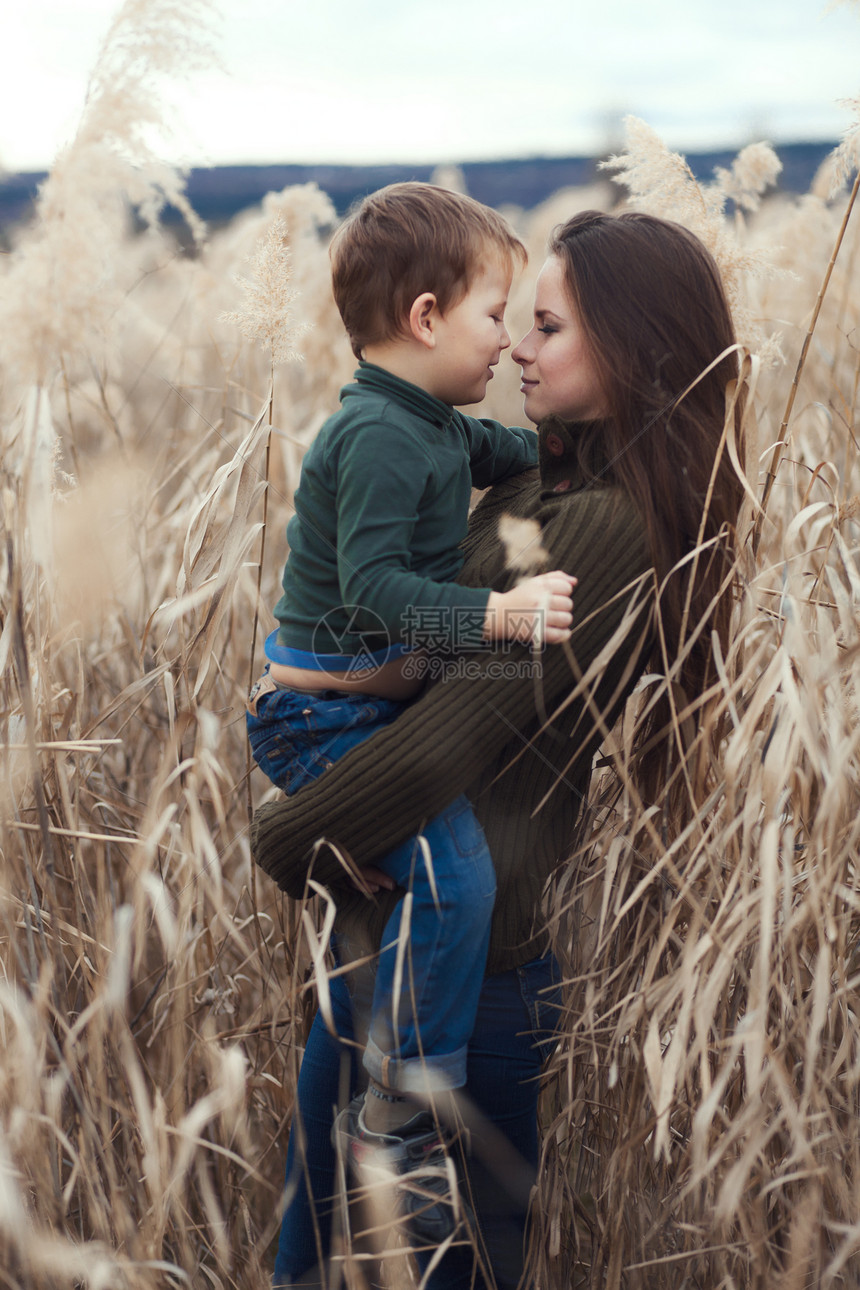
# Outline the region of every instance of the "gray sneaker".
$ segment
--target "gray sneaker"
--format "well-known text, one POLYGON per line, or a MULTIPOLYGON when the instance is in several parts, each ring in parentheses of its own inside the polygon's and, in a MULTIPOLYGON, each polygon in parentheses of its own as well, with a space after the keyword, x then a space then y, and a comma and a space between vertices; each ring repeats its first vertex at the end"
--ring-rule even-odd
POLYGON ((398 1197, 403 1225, 413 1243, 435 1247, 459 1230, 464 1237, 475 1228, 474 1215, 460 1194, 451 1151, 430 1112, 420 1111, 399 1128, 396 1135, 377 1135, 366 1130, 359 1119, 365 1096, 361 1095, 352 1100, 336 1117, 332 1130, 332 1143, 345 1160, 348 1174, 363 1187, 386 1184, 394 1189, 398 1197))

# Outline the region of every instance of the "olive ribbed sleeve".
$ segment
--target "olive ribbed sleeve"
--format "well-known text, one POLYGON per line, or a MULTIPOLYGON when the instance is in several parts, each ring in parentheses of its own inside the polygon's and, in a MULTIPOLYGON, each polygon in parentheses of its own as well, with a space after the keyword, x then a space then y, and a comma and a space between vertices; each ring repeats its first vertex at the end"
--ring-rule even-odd
POLYGON ((396 896, 387 892, 372 902, 344 882, 343 863, 323 839, 338 844, 358 865, 371 863, 411 835, 462 792, 468 792, 487 835, 499 882, 487 972, 514 967, 539 953, 539 902, 546 879, 567 851, 601 736, 595 708, 610 725, 637 680, 647 652, 651 587, 650 560, 641 521, 625 493, 612 486, 581 487, 572 464, 576 426, 541 428, 541 474, 531 471, 492 489, 472 514, 461 580, 506 590, 515 576, 505 568, 497 524, 502 513, 533 518, 540 524, 548 568, 561 568, 578 577, 571 646, 549 646, 540 657, 540 675, 526 680, 516 667, 532 659, 528 647, 499 645, 452 661, 451 674, 436 681, 392 725, 342 758, 315 783, 295 796, 258 809, 252 824, 252 850, 257 863, 291 896, 302 897, 308 876, 336 890, 340 938, 359 954, 376 945, 396 896), (554 435, 553 455, 544 450, 549 434, 554 435))

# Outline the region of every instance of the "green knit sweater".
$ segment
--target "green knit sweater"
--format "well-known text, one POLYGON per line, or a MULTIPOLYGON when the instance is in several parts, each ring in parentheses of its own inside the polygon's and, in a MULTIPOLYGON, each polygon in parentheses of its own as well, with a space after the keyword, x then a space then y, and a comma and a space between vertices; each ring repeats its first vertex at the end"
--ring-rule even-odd
POLYGON ((306 651, 320 651, 320 640, 337 642, 335 653, 352 655, 385 647, 393 641, 430 645, 434 650, 458 642, 471 649, 481 645, 489 589, 457 582, 472 486, 483 489, 536 465, 537 445, 534 431, 469 417, 416 386, 375 365, 361 362, 352 383, 341 389, 341 408, 327 420, 305 455, 287 536, 290 552, 283 576, 284 593, 273 611, 279 621, 278 644, 306 651))
POLYGON ((501 515, 533 518, 540 524, 548 568, 562 568, 577 577, 573 634, 569 645, 550 646, 542 653, 539 680, 518 678, 515 665, 531 659, 528 647, 500 645, 469 655, 469 670, 438 679, 390 726, 342 758, 314 784, 293 797, 261 807, 254 816, 250 840, 257 864, 294 898, 304 895, 308 876, 330 888, 336 898, 339 941, 349 958, 378 948, 382 930, 398 894, 387 892, 370 901, 345 880, 343 859, 326 842, 333 842, 359 865, 372 863, 411 835, 461 793, 467 791, 485 832, 497 873, 497 892, 487 969, 489 974, 518 966, 545 950, 539 903, 547 879, 569 851, 575 824, 588 789, 594 753, 640 675, 650 644, 652 586, 651 563, 642 523, 626 492, 604 482, 583 483, 576 466, 576 427, 552 420, 539 428, 540 468, 494 486, 471 515, 460 581, 506 591, 518 575, 507 567, 497 528, 501 515))

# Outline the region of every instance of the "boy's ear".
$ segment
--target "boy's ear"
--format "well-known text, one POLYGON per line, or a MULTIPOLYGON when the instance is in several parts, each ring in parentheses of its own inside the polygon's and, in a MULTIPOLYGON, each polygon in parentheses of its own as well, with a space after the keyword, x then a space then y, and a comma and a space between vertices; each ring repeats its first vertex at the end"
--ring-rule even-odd
POLYGON ((435 328, 439 314, 436 296, 430 292, 425 292, 416 298, 411 307, 408 318, 409 330, 410 335, 429 349, 435 348, 436 339, 435 328))

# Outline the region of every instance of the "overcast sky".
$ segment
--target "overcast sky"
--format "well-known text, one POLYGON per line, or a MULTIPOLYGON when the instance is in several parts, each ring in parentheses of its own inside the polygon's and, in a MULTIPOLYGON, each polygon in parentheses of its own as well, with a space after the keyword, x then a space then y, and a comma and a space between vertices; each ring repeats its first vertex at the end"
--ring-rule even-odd
MULTIPOLYGON (((621 116, 640 115, 676 150, 739 146, 758 138, 778 142, 837 139, 850 118, 838 99, 860 96, 860 0, 829 9, 819 0, 537 0, 230 0, 222 0, 217 42, 225 71, 197 74, 189 88, 177 93, 177 130, 187 164, 287 162, 432 162, 600 152, 617 141, 621 116)), ((74 130, 92 63, 119 0, 24 0, 3 18, 0 58, 0 164, 10 171, 46 168, 74 130)))

